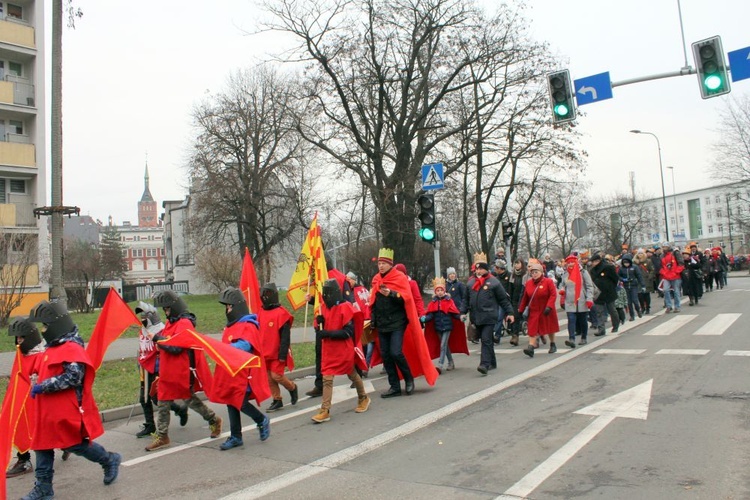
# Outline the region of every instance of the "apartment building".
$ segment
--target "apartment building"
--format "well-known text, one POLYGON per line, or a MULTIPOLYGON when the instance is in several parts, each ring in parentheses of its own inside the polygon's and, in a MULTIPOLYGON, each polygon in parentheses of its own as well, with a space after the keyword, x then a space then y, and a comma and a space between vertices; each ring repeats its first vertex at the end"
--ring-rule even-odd
POLYGON ((46 205, 47 185, 46 128, 45 79, 44 1, 40 0, 19 0, 8 2, 0 0, 0 238, 0 295, 17 294, 20 286, 24 289, 25 297, 21 305, 11 315, 27 312, 37 302, 48 297, 49 286, 44 276, 49 260, 47 221, 35 219, 33 209, 46 205), (25 278, 18 281, 20 274, 25 278))

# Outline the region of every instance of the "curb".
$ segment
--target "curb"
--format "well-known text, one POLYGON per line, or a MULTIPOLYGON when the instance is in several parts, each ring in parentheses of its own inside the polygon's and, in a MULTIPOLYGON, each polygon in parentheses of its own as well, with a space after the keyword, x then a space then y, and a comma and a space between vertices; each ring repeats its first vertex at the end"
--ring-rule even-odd
MULTIPOLYGON (((137 404, 101 411, 100 416, 103 423, 107 423, 130 418, 142 415, 143 411, 139 402, 137 404)), ((288 378, 295 380, 306 378, 306 377, 315 375, 315 367, 313 366, 297 369, 286 374, 288 378)), ((206 401, 207 399, 206 395, 202 392, 196 394, 202 401, 206 401)))

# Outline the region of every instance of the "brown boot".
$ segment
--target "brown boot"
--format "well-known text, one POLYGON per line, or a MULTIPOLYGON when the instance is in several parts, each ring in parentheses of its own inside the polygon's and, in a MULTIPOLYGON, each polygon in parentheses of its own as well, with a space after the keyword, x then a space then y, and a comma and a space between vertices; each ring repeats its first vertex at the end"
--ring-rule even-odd
POLYGON ((355 409, 356 414, 357 413, 363 413, 367 411, 371 402, 371 400, 368 396, 364 396, 364 398, 359 398, 357 406, 355 409))
POLYGON ((329 410, 321 408, 317 414, 311 418, 315 423, 321 423, 326 422, 330 420, 330 415, 329 410))
POLYGON ((512 335, 510 340, 509 343, 514 346, 518 346, 519 342, 518 335, 514 335, 516 334, 512 335))
POLYGON ((216 438, 220 436, 222 429, 222 417, 216 416, 213 422, 209 423, 209 428, 211 432, 210 435, 211 438, 216 438))
POLYGON ((144 448, 147 451, 153 451, 169 446, 170 442, 168 435, 159 435, 157 434, 152 442, 144 448))

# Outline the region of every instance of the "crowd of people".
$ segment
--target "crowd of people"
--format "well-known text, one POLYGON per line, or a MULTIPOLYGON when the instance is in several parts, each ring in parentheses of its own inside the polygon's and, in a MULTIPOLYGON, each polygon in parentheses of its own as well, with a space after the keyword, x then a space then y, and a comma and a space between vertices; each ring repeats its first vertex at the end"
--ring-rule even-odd
MULTIPOLYGON (((454 355, 469 354, 467 339, 481 346, 477 371, 484 376, 498 367, 494 347, 507 334, 511 346, 519 346, 521 335, 529 336, 523 352, 532 359, 541 343, 549 345, 548 354, 557 352, 558 305, 567 316, 567 347, 585 346, 590 328, 596 336, 606 335, 605 322, 609 320, 613 334, 623 322, 651 313, 653 295, 662 300, 667 313, 680 313, 685 295, 691 306, 698 304, 704 293, 727 286, 728 260, 719 247, 702 251, 693 243, 682 249, 668 243, 630 253, 624 244, 619 256, 576 251, 560 261, 517 258, 510 267, 500 251, 490 266, 485 253, 475 253, 470 277, 463 282, 453 267, 446 268, 446 276, 433 279, 434 295, 425 306, 418 286, 394 260, 394 250, 380 249, 377 260, 378 270, 367 290, 353 273, 344 274, 332 268, 322 287, 320 313, 315 317, 316 343, 316 381, 308 397, 323 397, 320 409, 311 419, 317 424, 330 421, 334 376, 346 375, 357 392, 356 413, 365 413, 372 403, 362 380, 372 367, 382 363, 389 387, 379 395, 384 399, 413 394, 419 376, 432 386, 442 372, 455 370, 454 355)), ((243 445, 241 413, 255 421, 261 442, 270 437, 270 419, 260 408, 262 401, 272 399, 265 413, 281 410, 284 405, 280 385, 286 389, 292 406, 298 402, 298 385, 284 374, 293 368, 290 339, 293 317, 280 303, 276 284, 266 283, 259 291, 261 309, 251 313, 244 293, 230 286, 217 299, 227 318, 221 341, 257 359, 234 373, 218 363, 212 373, 202 353, 169 342, 196 326, 196 318, 181 297, 172 291, 159 292, 152 305, 141 301, 135 309, 142 323, 138 356, 144 424, 135 437, 152 437, 144 451, 150 452, 169 446, 170 417, 173 412, 185 426, 190 408, 207 422, 211 439, 220 437, 223 419, 195 393, 203 391, 211 402, 227 405, 230 434, 219 450, 229 450, 243 445), (160 320, 159 307, 167 322, 160 320)), ((104 430, 91 389, 96 373, 77 328, 62 303, 43 301, 32 309, 27 317, 13 319, 9 329, 24 359, 22 373, 31 387, 27 402, 31 425, 29 443, 16 436, 17 460, 5 473, 10 478, 34 471, 28 449, 36 451, 35 485, 24 500, 51 499, 55 448, 81 456, 103 467, 103 483, 108 486, 118 478, 121 456, 95 443, 104 430)))

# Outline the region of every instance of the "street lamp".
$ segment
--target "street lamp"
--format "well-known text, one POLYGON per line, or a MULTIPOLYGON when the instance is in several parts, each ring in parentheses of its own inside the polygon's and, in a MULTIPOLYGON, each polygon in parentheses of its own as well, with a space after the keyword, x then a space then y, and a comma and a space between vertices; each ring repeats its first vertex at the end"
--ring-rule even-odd
POLYGON ((675 218, 675 233, 679 233, 679 216, 677 213, 677 209, 676 192, 675 187, 674 170, 675 166, 666 166, 667 169, 671 170, 671 174, 673 187, 673 198, 675 218))
POLYGON ((629 132, 636 134, 640 134, 651 135, 656 139, 658 151, 659 162, 662 193, 663 210, 664 212, 666 237, 665 241, 670 239, 669 234, 668 219, 664 181, 663 169, 660 142, 657 136, 653 133, 639 130, 632 130, 629 132))

